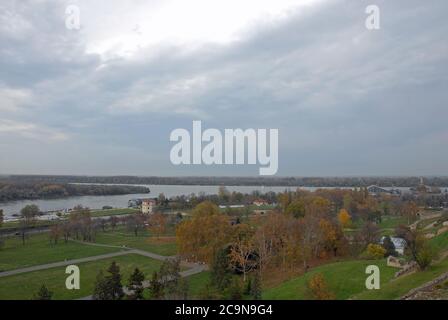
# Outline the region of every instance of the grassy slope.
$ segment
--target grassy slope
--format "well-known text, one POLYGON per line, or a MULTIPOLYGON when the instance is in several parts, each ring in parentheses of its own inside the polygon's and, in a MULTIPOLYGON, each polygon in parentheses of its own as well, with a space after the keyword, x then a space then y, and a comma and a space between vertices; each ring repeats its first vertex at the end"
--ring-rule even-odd
POLYGON ((289 280, 276 287, 264 290, 263 299, 285 299, 289 300, 296 299, 307 299, 306 291, 307 284, 311 276, 317 273, 322 273, 327 283, 329 288, 335 295, 337 299, 346 299, 355 294, 365 290, 365 281, 368 275, 365 274, 365 270, 368 265, 377 265, 381 271, 381 276, 380 278, 381 284, 388 282, 396 271, 394 268, 387 267, 385 260, 369 261, 362 260, 358 261, 348 261, 333 263, 314 268, 306 274, 291 280, 289 280))
POLYGON ((125 231, 123 228, 121 228, 114 232, 110 231, 98 233, 96 239, 96 243, 106 244, 111 245, 126 246, 151 252, 162 255, 170 256, 176 254, 176 244, 174 238, 168 241, 158 241, 155 237, 151 237, 150 233, 146 231, 139 233, 137 237, 133 233, 125 231))
POLYGON ((438 251, 444 250, 448 249, 448 232, 443 233, 429 240, 429 243, 438 251))
POLYGON ((436 265, 431 266, 428 270, 408 275, 389 282, 389 283, 382 285, 380 290, 365 291, 362 293, 354 296, 353 298, 358 299, 369 300, 373 299, 386 300, 396 299, 410 291, 412 289, 422 285, 425 283, 430 281, 442 274, 448 271, 448 259, 445 259, 444 261, 436 265))
POLYGON ((2 278, 0 278, 0 300, 11 299, 32 299, 33 295, 37 292, 41 285, 44 284, 54 293, 53 299, 75 299, 90 295, 92 294, 96 277, 100 270, 106 270, 112 261, 116 261, 119 265, 122 276, 122 282, 125 286, 131 273, 136 266, 144 272, 148 280, 151 276, 152 272, 160 268, 161 262, 159 261, 137 255, 131 254, 124 256, 116 257, 112 259, 108 259, 80 264, 81 287, 80 290, 67 290, 65 286, 65 282, 67 275, 65 272, 65 267, 51 269, 2 278))
POLYGON ((0 249, 0 270, 3 271, 31 266, 66 260, 98 255, 117 251, 120 249, 102 247, 88 246, 69 241, 71 242, 66 243, 62 240, 55 246, 50 245, 48 238, 48 234, 36 234, 31 236, 26 240, 26 244, 22 245, 21 238, 15 237, 6 239, 5 245, 4 249, 0 249))
POLYGON ((397 227, 401 225, 407 225, 407 220, 405 217, 397 216, 383 216, 382 219, 381 223, 377 226, 381 229, 392 229, 397 227))
POLYGON ((189 290, 189 298, 199 298, 202 290, 205 288, 210 278, 210 271, 205 271, 198 274, 193 275, 189 277, 188 276, 189 290))

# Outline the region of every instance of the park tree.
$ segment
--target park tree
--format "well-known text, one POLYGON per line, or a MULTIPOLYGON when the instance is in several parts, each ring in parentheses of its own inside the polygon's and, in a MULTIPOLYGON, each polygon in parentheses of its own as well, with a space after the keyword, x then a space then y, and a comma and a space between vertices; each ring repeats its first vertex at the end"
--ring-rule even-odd
POLYGON ((121 282, 121 278, 120 269, 114 260, 108 269, 108 275, 104 276, 103 272, 101 270, 99 273, 96 280, 93 297, 96 300, 121 300, 124 296, 123 288, 121 282))
POLYGON ((417 205, 415 202, 411 201, 407 201, 401 206, 400 210, 400 214, 404 217, 406 217, 408 221, 408 225, 415 221, 417 217, 418 211, 419 210, 417 205))
POLYGON ((351 222, 351 217, 347 210, 343 208, 339 211, 338 216, 338 220, 341 225, 343 228, 347 228, 351 226, 352 220, 351 222))
POLYGON ((306 215, 310 216, 319 217, 324 217, 328 215, 330 213, 331 209, 331 204, 329 200, 321 196, 312 196, 307 202, 305 206, 305 211, 306 215))
POLYGON ((291 203, 292 201, 292 196, 290 191, 285 190, 283 193, 278 194, 277 200, 281 207, 282 211, 286 213, 287 209, 291 203))
POLYGON ((89 208, 80 205, 76 205, 73 209, 69 216, 68 222, 69 220, 71 230, 77 240, 81 236, 83 241, 93 241, 94 237, 94 226, 93 221, 91 216, 91 212, 89 208))
POLYGON ((368 246, 368 244, 374 243, 378 243, 380 236, 380 231, 378 227, 375 223, 371 222, 366 222, 362 228, 355 235, 356 242, 358 242, 363 250, 368 246))
POLYGON ((261 300, 262 296, 261 277, 260 272, 255 272, 252 283, 251 282, 250 294, 254 300, 261 300))
POLYGON ((231 267, 232 266, 237 272, 241 272, 243 275, 243 280, 245 283, 247 273, 252 271, 257 265, 257 260, 255 254, 255 248, 253 240, 253 231, 248 224, 241 224, 236 227, 235 234, 230 246, 230 252, 229 254, 231 267))
POLYGON ((160 268, 159 272, 153 275, 153 279, 150 284, 150 290, 151 296, 155 298, 176 299, 187 299, 188 291, 188 283, 186 279, 181 278, 180 273, 180 258, 177 257, 164 260, 160 268), (159 284, 154 283, 157 281, 159 284))
POLYGON ((155 271, 154 271, 151 279, 149 282, 149 286, 148 288, 151 299, 162 299, 164 295, 164 288, 159 276, 159 274, 155 271))
POLYGON ((135 236, 138 236, 139 232, 140 231, 144 230, 145 226, 145 216, 141 213, 135 213, 137 214, 130 215, 126 217, 126 226, 127 230, 133 232, 135 236))
POLYGON ((4 216, 3 209, 0 209, 0 229, 3 225, 4 221, 4 216))
POLYGON ((224 186, 220 186, 218 190, 218 195, 220 203, 224 203, 225 204, 229 202, 230 198, 230 193, 226 187, 224 186))
POLYGON ((102 270, 100 270, 96 277, 96 281, 94 286, 93 299, 96 300, 109 300, 110 296, 109 291, 107 279, 106 279, 102 270))
POLYGON ((293 201, 287 206, 286 213, 296 218, 303 217, 305 214, 305 205, 303 201, 298 199, 297 199, 293 201))
POLYGON ((109 219, 109 223, 112 230, 112 231, 116 231, 115 230, 119 221, 118 217, 114 216, 111 216, 109 219))
POLYGON ((166 215, 165 215, 161 213, 153 213, 149 218, 149 231, 156 235, 157 238, 159 239, 161 235, 165 233, 166 232, 167 220, 166 215))
POLYGON ((396 235, 402 238, 406 241, 406 251, 410 254, 412 258, 419 266, 421 270, 425 270, 431 264, 432 260, 436 258, 437 254, 435 250, 431 247, 428 241, 420 230, 416 229, 412 229, 406 226, 399 226, 396 230, 396 235))
POLYGON ((63 230, 62 225, 58 224, 56 224, 50 227, 49 235, 50 243, 50 244, 57 245, 59 239, 63 234, 63 230))
POLYGON ((213 203, 206 201, 198 205, 193 211, 193 215, 190 219, 180 222, 176 229, 176 238, 180 254, 192 260, 210 263, 213 259, 217 251, 225 245, 229 240, 232 228, 229 219, 226 215, 220 213, 219 208, 213 203))
POLYGON ((327 283, 322 273, 316 273, 310 278, 307 284, 307 294, 310 299, 315 300, 331 300, 335 298, 334 294, 332 293, 328 287, 327 283))
POLYGON ((21 236, 22 240, 22 244, 25 244, 26 235, 29 228, 30 228, 35 225, 37 217, 39 213, 39 209, 36 205, 32 204, 34 205, 27 205, 21 210, 19 226, 21 236))
POLYGON ((394 243, 392 241, 391 237, 388 235, 384 237, 382 245, 385 250, 386 250, 385 257, 392 256, 396 257, 398 254, 395 247, 394 243))
POLYGON ((34 295, 34 300, 51 300, 53 295, 53 292, 51 291, 43 284, 40 288, 38 292, 34 295))
POLYGON ((121 278, 120 269, 118 265, 117 265, 114 260, 108 270, 109 274, 106 278, 108 282, 108 286, 110 290, 111 301, 112 300, 118 300, 122 299, 124 295, 123 290, 123 288, 121 282, 121 278))
POLYGON ((130 294, 126 296, 128 300, 142 300, 144 299, 143 294, 144 289, 143 284, 143 282, 145 278, 144 274, 137 268, 135 268, 129 279, 129 283, 128 288, 130 292, 130 294))
POLYGON ((243 289, 239 279, 234 278, 226 291, 227 298, 231 300, 242 300, 243 296, 243 289))
POLYGON ((227 249, 222 249, 218 250, 214 258, 210 267, 210 276, 211 284, 216 288, 221 291, 228 287, 230 283, 231 277, 229 267, 230 263, 227 249))

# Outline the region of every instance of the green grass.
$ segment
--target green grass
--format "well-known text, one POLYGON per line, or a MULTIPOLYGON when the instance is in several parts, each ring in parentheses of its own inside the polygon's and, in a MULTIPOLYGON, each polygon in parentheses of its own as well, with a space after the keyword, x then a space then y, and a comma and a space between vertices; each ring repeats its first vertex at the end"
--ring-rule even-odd
POLYGON ((122 276, 122 284, 126 285, 129 277, 133 270, 137 267, 144 272, 147 279, 150 279, 153 271, 159 270, 161 262, 150 258, 132 254, 116 257, 112 259, 108 259, 80 264, 80 290, 68 290, 65 286, 65 281, 68 275, 65 272, 65 267, 56 268, 13 276, 0 278, 0 300, 23 300, 32 299, 34 295, 43 283, 54 293, 53 299, 76 299, 91 295, 93 291, 96 277, 99 271, 107 269, 112 261, 116 261, 120 268, 122 276))
POLYGON ((430 245, 435 249, 440 252, 440 251, 448 249, 448 232, 445 232, 429 240, 430 245))
POLYGON ((408 223, 407 219, 405 217, 397 216, 383 216, 380 224, 378 224, 378 227, 381 229, 393 229, 401 225, 407 225, 408 223))
POLYGON ((287 281, 276 287, 264 290, 263 299, 270 299, 299 300, 307 299, 307 285, 310 278, 317 273, 322 273, 327 283, 328 287, 335 295, 336 299, 346 299, 365 290, 365 281, 368 275, 365 272, 367 265, 377 265, 381 270, 380 278, 381 284, 387 283, 398 269, 387 267, 385 260, 368 261, 362 260, 357 261, 348 261, 332 263, 315 268, 303 275, 294 279, 287 281))
POLYGON ((136 213, 140 211, 138 209, 130 208, 117 208, 119 209, 114 209, 96 210, 92 210, 91 213, 92 217, 111 216, 118 215, 122 215, 136 213))
MULTIPOLYGON (((9 222, 4 222, 0 228, 0 230, 13 229, 19 228, 20 224, 19 225, 19 221, 7 221, 9 222)), ((57 223, 57 220, 53 220, 49 221, 45 220, 37 220, 34 225, 35 227, 50 226, 53 224, 57 223)))
POLYGON ((209 281, 210 277, 210 271, 205 271, 191 276, 186 279, 188 279, 189 289, 189 298, 191 298, 195 299, 200 298, 201 293, 202 291, 206 286, 209 281))
POLYGON ((0 270, 3 271, 20 268, 60 261, 80 258, 114 252, 120 249, 101 247, 89 246, 70 241, 66 243, 61 239, 58 244, 54 246, 49 243, 48 233, 31 235, 27 240, 23 246, 20 237, 6 238, 5 245, 0 251, 0 270))
POLYGON ((141 232, 136 236, 131 232, 126 231, 124 228, 120 228, 115 231, 108 231, 99 233, 96 237, 96 243, 106 244, 111 245, 123 246, 124 245, 128 247, 139 249, 151 252, 162 255, 168 256, 175 255, 177 251, 175 241, 170 241, 165 243, 161 240, 159 241, 154 237, 146 230, 141 232))
POLYGON ((396 299, 407 293, 412 289, 420 286, 434 279, 444 273, 448 271, 448 259, 445 259, 444 261, 436 265, 431 266, 425 271, 418 272, 398 278, 383 285, 381 285, 381 289, 365 291, 353 297, 354 299, 369 300, 389 300, 396 299))

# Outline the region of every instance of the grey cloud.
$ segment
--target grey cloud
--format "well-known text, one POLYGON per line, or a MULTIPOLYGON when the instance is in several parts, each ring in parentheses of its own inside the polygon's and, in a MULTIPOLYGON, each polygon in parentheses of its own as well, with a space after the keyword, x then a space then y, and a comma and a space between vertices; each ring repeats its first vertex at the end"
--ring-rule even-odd
MULTIPOLYGON (((30 111, 27 115, 7 114, 10 121, 37 121, 43 126, 72 136, 67 145, 79 150, 88 149, 93 159, 100 159, 105 150, 132 150, 142 159, 126 165, 126 156, 117 154, 107 167, 108 173, 159 174, 256 174, 256 168, 195 168, 191 169, 173 168, 166 164, 169 148, 168 133, 179 126, 191 127, 191 120, 204 119, 206 126, 221 128, 240 127, 280 128, 280 175, 402 174, 444 174, 447 169, 448 151, 443 150, 448 136, 446 128, 447 109, 448 45, 446 38, 448 27, 444 14, 448 6, 444 1, 434 0, 429 7, 418 1, 376 1, 382 11, 382 28, 378 31, 367 31, 364 26, 364 8, 370 2, 334 0, 325 2, 304 12, 292 12, 289 19, 248 32, 242 41, 227 45, 207 45, 192 51, 169 45, 141 50, 135 57, 102 61, 99 56, 85 53, 85 44, 81 33, 73 33, 61 28, 63 7, 52 2, 22 2, 17 11, 17 26, 0 29, 2 48, 0 52, 0 83, 5 90, 26 90, 33 93, 33 101, 18 101, 30 111)), ((66 167, 67 173, 84 173, 74 162, 83 160, 75 155, 66 167)), ((93 160, 83 166, 90 174, 99 168, 100 160, 93 160)), ((6 10, 0 21, 6 21, 14 14, 6 10)), ((23 169, 32 170, 33 163, 23 163, 23 169)), ((9 98, 3 92, 0 102, 9 98)))

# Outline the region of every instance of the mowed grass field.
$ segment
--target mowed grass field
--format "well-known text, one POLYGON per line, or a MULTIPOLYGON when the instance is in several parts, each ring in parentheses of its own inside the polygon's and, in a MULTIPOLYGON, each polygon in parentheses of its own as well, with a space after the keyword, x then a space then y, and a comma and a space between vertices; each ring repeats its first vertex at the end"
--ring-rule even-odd
POLYGON ((32 299, 34 295, 44 283, 54 294, 52 299, 78 299, 92 294, 97 275, 100 270, 106 271, 106 270, 114 260, 119 265, 122 276, 122 284, 126 286, 130 275, 136 267, 143 271, 147 279, 151 278, 152 272, 158 271, 162 262, 146 257, 134 254, 80 264, 78 266, 80 269, 80 290, 70 290, 66 289, 65 282, 68 275, 65 272, 65 267, 61 267, 0 278, 0 300, 23 300, 32 299))
POLYGON ((115 252, 121 249, 104 247, 89 246, 71 241, 66 243, 61 239, 57 245, 50 245, 48 233, 30 235, 27 239, 24 246, 20 237, 16 236, 5 239, 5 246, 0 251, 0 272, 15 269, 49 263, 98 255, 115 252))
POLYGON ((162 236, 158 238, 154 236, 148 231, 140 231, 137 236, 132 232, 127 231, 122 226, 114 231, 99 232, 96 237, 96 243, 119 246, 124 246, 147 251, 166 256, 171 256, 177 253, 175 237, 173 236, 162 236))
POLYGON ((366 290, 365 281, 368 276, 365 272, 367 265, 377 265, 380 269, 380 281, 382 285, 388 282, 393 276, 397 269, 385 266, 387 261, 383 260, 368 261, 364 260, 338 262, 316 267, 305 274, 299 277, 287 281, 276 287, 265 289, 263 293, 263 299, 300 300, 310 299, 307 295, 307 285, 310 278, 317 273, 323 274, 329 289, 334 294, 336 299, 340 300, 347 299, 356 294, 366 290))
MULTIPOLYGON (((20 236, 15 236, 6 238, 4 247, 0 249, 0 272, 15 269, 61 261, 82 258, 120 251, 120 248, 113 248, 89 245, 72 241, 65 243, 63 239, 59 240, 57 245, 50 244, 48 233, 30 234, 23 245, 20 236)), ((155 253, 166 256, 171 256, 177 254, 175 237, 169 236, 154 237, 147 231, 142 231, 137 236, 121 227, 114 231, 98 232, 95 243, 116 246, 125 246, 155 253)))

